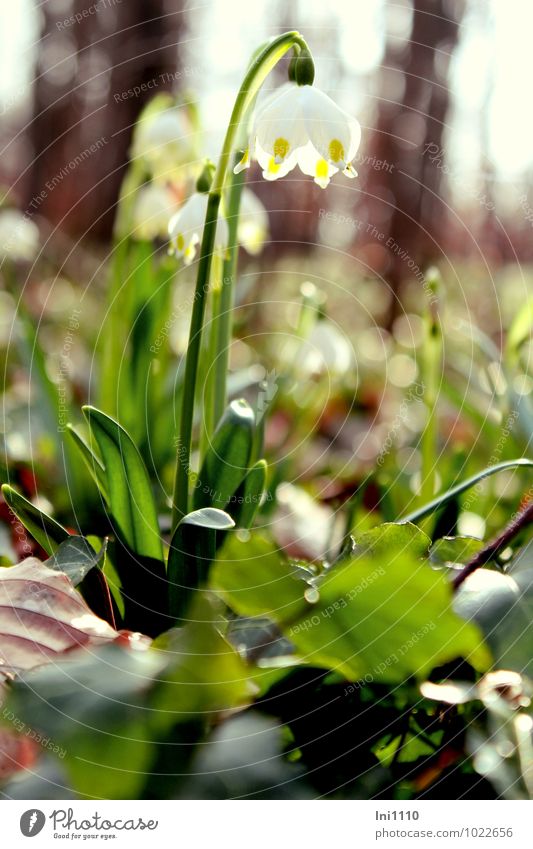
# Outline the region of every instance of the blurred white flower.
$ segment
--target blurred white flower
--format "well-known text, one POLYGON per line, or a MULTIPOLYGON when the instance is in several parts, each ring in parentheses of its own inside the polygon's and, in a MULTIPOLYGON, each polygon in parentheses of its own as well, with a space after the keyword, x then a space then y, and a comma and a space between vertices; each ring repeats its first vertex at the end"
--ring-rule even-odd
POLYGON ((332 533, 334 517, 333 511, 329 507, 319 504, 302 488, 286 482, 278 486, 276 492, 277 508, 272 524, 272 529, 277 542, 292 557, 316 560, 324 558, 332 541, 332 533))
POLYGON ((249 189, 245 187, 242 193, 240 212, 237 235, 238 242, 243 246, 248 253, 255 256, 260 253, 268 236, 269 226, 269 217, 266 209, 257 196, 249 189))
POLYGON ((140 120, 135 130, 131 153, 132 159, 141 159, 144 163, 153 180, 157 182, 165 182, 176 178, 177 173, 187 165, 192 166, 196 163, 197 157, 194 133, 186 114, 183 108, 173 108, 148 115, 140 120))
POLYGON ((17 262, 22 261, 33 262, 39 251, 39 231, 37 225, 29 218, 18 210, 9 208, 0 211, 0 258, 17 262))
MULTIPOLYGON (((168 226, 168 232, 170 240, 170 251, 183 258, 186 265, 191 264, 196 255, 198 245, 201 240, 206 216, 208 196, 204 193, 197 193, 191 196, 171 219, 168 226)), ((219 215, 215 238, 215 250, 222 252, 226 250, 228 243, 228 230, 226 220, 219 215)))
POLYGON ((287 83, 260 108, 255 118, 250 144, 241 161, 235 168, 236 173, 250 165, 250 154, 256 157, 263 169, 263 177, 268 180, 275 180, 286 175, 298 164, 303 173, 313 176, 316 183, 323 188, 327 186, 332 175, 340 170, 348 177, 355 177, 357 173, 350 164, 360 144, 361 130, 358 122, 338 106, 325 94, 311 85, 300 86, 295 83, 287 83))
POLYGON ((168 238, 168 228, 171 217, 176 212, 177 204, 175 197, 169 189, 156 183, 151 183, 141 187, 137 195, 133 211, 132 234, 135 239, 151 240, 159 237, 164 239, 168 238))
POLYGON ((306 339, 302 341, 296 353, 295 364, 295 369, 306 376, 326 373, 331 377, 341 377, 353 368, 354 362, 354 355, 352 347, 346 336, 330 321, 326 319, 317 321, 306 339))

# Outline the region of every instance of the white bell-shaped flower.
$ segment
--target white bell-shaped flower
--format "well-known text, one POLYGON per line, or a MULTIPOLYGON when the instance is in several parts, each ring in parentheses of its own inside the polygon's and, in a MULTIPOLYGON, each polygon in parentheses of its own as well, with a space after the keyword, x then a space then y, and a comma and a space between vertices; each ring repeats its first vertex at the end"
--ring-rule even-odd
MULTIPOLYGON (((196 193, 189 198, 170 220, 168 227, 170 242, 170 252, 182 257, 186 265, 191 264, 195 258, 199 244, 201 240, 206 216, 208 197, 206 193, 196 193)), ((219 215, 215 237, 215 251, 223 253, 227 249, 228 241, 228 229, 226 220, 219 215)))
POLYGON ((132 234, 135 239, 150 240, 157 238, 167 238, 169 222, 176 210, 177 204, 176 198, 169 189, 156 183, 151 183, 141 187, 137 194, 133 211, 132 234))
POLYGON ((249 189, 245 187, 242 192, 240 212, 237 233, 238 242, 243 246, 248 253, 254 256, 260 253, 268 236, 269 226, 269 217, 266 209, 257 196, 249 189))
POLYGON ((361 141, 361 128, 357 121, 333 102, 326 94, 310 85, 299 86, 295 83, 288 83, 280 88, 278 93, 270 97, 258 112, 254 121, 251 142, 242 159, 235 169, 236 173, 250 165, 250 153, 256 157, 263 169, 264 179, 275 180, 286 175, 298 164, 303 173, 313 176, 316 183, 323 188, 327 186, 332 175, 340 171, 350 178, 357 175, 351 164, 361 141))

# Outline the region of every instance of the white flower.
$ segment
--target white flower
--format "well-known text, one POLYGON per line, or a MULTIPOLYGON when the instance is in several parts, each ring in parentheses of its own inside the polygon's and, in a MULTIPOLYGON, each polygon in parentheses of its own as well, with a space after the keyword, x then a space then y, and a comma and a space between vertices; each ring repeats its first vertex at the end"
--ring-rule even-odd
MULTIPOLYGON (((185 264, 189 265, 195 258, 197 251, 197 247, 201 240, 206 216, 208 196, 203 193, 197 193, 191 196, 171 219, 168 226, 168 231, 170 239, 170 250, 178 256, 183 257, 185 264)), ((222 252, 228 247, 228 230, 226 220, 219 215, 215 237, 215 250, 222 252)))
POLYGON ((29 262, 34 260, 39 250, 39 231, 37 226, 28 216, 23 214, 18 210, 9 208, 0 211, 0 257, 16 262, 23 261, 29 262))
POLYGON ((255 256, 261 251, 268 235, 269 225, 269 219, 267 211, 262 203, 257 196, 252 191, 245 187, 242 193, 237 235, 238 242, 243 246, 248 253, 255 256))
POLYGON ((352 347, 347 338, 336 325, 327 319, 317 321, 306 339, 302 341, 296 355, 295 365, 298 371, 306 376, 313 375, 329 374, 330 378, 339 377, 349 372, 354 367, 354 356, 352 347))
POLYGON ((176 210, 177 202, 170 190, 156 183, 151 183, 141 187, 136 198, 133 212, 132 235, 138 239, 152 240, 158 237, 167 238, 169 221, 176 210))
POLYGON ((132 159, 142 159, 149 173, 155 181, 162 182, 175 178, 178 169, 195 163, 197 157, 193 131, 184 109, 172 108, 145 117, 141 119, 135 131, 131 152, 132 159))
POLYGON ((313 176, 316 183, 323 188, 327 186, 332 175, 341 170, 347 177, 355 177, 357 173, 350 164, 360 144, 361 130, 359 123, 338 106, 324 93, 312 86, 287 83, 258 110, 254 124, 250 146, 235 169, 236 173, 250 165, 250 150, 263 168, 263 178, 273 181, 286 175, 298 164, 303 173, 313 176))
POLYGON ((330 507, 318 503, 302 488, 289 483, 281 483, 276 490, 277 509, 272 524, 272 528, 277 542, 290 557, 317 560, 324 559, 329 548, 335 545, 336 540, 332 540, 332 533, 334 514, 330 507))

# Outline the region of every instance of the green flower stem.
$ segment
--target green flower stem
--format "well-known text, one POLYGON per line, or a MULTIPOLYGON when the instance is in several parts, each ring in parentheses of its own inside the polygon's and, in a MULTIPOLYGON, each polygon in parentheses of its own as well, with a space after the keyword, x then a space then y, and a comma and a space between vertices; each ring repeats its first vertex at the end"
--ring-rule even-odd
POLYGON ((200 445, 200 467, 211 442, 218 420, 215 413, 215 400, 218 394, 217 354, 218 348, 218 324, 220 315, 222 294, 221 286, 222 268, 222 258, 216 253, 213 259, 211 277, 211 319, 208 346, 204 373, 205 388, 203 394, 203 415, 200 445))
POLYGON ((201 245, 184 378, 174 486, 172 515, 174 528, 188 511, 189 503, 189 483, 193 425, 194 405, 203 327, 211 263, 214 247, 218 213, 237 133, 248 109, 265 79, 281 58, 295 45, 308 51, 307 43, 298 32, 292 31, 283 34, 269 42, 255 58, 245 76, 235 102, 208 198, 206 218, 201 245))
POLYGON ((424 403, 426 407, 426 421, 421 440, 422 459, 420 497, 420 504, 426 504, 435 497, 438 449, 438 421, 437 402, 442 362, 442 333, 437 319, 430 311, 426 319, 425 338, 423 348, 423 363, 424 403))
POLYGON ((224 261, 221 284, 220 307, 216 322, 216 346, 214 412, 214 421, 216 425, 222 416, 227 404, 227 380, 232 332, 235 286, 239 248, 237 234, 241 199, 244 182, 244 171, 236 175, 233 175, 228 197, 227 213, 229 241, 228 255, 224 261))

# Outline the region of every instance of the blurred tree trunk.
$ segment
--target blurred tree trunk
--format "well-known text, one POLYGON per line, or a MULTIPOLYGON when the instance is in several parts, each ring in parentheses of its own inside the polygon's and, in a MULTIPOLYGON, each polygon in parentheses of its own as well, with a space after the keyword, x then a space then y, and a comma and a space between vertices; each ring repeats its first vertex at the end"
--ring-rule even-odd
POLYGON ((413 0, 411 32, 405 40, 392 39, 388 41, 380 75, 380 98, 377 122, 368 154, 385 163, 385 167, 364 167, 360 168, 365 184, 368 222, 375 225, 380 235, 369 234, 379 240, 382 250, 371 253, 382 266, 375 269, 385 275, 394 295, 398 294, 403 280, 413 276, 413 267, 418 266, 422 271, 443 252, 443 224, 446 213, 444 174, 446 155, 442 144, 449 101, 448 74, 451 57, 458 42, 458 31, 464 8, 464 3, 444 0, 413 0), (391 97, 391 90, 399 94, 391 97))
POLYGON ((184 33, 184 15, 180 0, 97 0, 91 5, 85 0, 70 0, 69 4, 44 3, 40 5, 43 22, 34 89, 34 116, 29 129, 34 159, 29 188, 28 209, 43 215, 54 225, 58 225, 72 236, 80 236, 90 230, 93 238, 107 238, 110 233, 118 191, 126 162, 133 124, 144 103, 156 93, 173 89, 179 61, 179 45, 184 33), (139 94, 130 91, 134 86, 142 87, 139 94))

